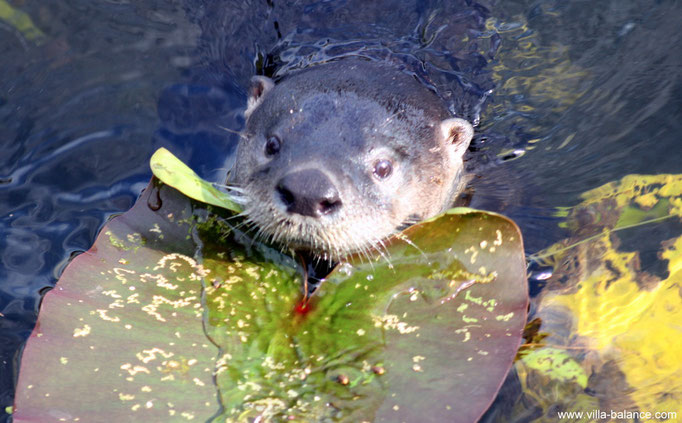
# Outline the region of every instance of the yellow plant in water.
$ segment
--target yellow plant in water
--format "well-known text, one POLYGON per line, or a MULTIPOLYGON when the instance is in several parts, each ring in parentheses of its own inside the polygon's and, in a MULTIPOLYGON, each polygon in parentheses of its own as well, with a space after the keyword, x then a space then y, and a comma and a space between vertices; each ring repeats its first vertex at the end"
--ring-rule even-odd
POLYGON ((45 34, 37 27, 35 25, 28 14, 18 9, 14 8, 5 0, 0 0, 0 21, 3 21, 16 29, 29 41, 35 41, 39 44, 45 38, 45 34))
POLYGON ((641 412, 677 412, 677 418, 682 418, 682 236, 676 233, 665 235, 678 237, 662 241, 659 259, 668 261, 668 275, 662 281, 640 270, 638 253, 618 251, 619 238, 613 233, 615 229, 637 226, 641 232, 649 222, 682 217, 682 175, 629 175, 617 183, 610 183, 583 194, 584 201, 569 214, 568 225, 583 237, 596 228, 601 230, 600 234, 570 247, 557 244, 538 256, 552 255, 556 275, 569 276, 564 289, 546 293, 538 306, 538 315, 551 326, 558 311, 570 311, 572 323, 569 349, 581 347, 598 355, 581 363, 588 374, 596 361, 616 363, 631 389, 625 391, 631 401, 614 400, 618 403, 634 403, 641 412))

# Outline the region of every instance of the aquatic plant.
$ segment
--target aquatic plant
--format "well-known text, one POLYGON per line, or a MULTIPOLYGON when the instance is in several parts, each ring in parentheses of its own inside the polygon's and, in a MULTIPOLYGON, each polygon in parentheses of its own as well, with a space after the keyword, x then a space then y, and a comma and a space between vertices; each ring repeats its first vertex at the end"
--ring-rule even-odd
POLYGON ((232 212, 216 206, 235 208, 230 199, 164 151, 151 161, 156 176, 131 210, 107 223, 90 250, 71 261, 54 289, 45 296, 37 325, 24 351, 13 416, 15 422, 58 420, 77 421, 251 421, 475 421, 492 402, 514 359, 526 320, 527 294, 522 239, 517 226, 500 215, 468 209, 455 209, 403 231, 372 261, 355 256, 335 270, 307 301, 302 295, 301 273, 295 260, 271 246, 253 242, 232 212))

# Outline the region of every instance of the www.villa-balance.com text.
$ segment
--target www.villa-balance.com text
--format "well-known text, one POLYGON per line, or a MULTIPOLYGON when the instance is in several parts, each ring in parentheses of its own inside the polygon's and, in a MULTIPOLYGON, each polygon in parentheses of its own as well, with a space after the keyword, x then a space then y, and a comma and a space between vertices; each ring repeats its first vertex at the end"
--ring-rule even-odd
POLYGON ((654 420, 669 420, 673 421, 677 420, 677 412, 654 412, 634 411, 622 410, 618 411, 614 410, 605 411, 601 410, 593 410, 588 412, 580 411, 558 411, 558 419, 581 419, 585 418, 591 420, 617 419, 622 420, 624 419, 631 420, 639 419, 641 421, 656 419, 654 420))

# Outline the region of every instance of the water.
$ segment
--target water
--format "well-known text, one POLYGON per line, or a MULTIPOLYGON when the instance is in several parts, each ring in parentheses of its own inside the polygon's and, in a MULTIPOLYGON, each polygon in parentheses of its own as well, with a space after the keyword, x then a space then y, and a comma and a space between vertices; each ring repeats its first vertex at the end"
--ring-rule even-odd
MULTIPOLYGON (((528 253, 535 252, 566 236, 557 225, 556 209, 577 204, 579 193, 632 173, 682 173, 679 135, 682 131, 682 37, 679 32, 682 7, 677 1, 612 0, 608 1, 396 1, 233 1, 177 0, 171 1, 81 0, 34 2, 0 0, 0 12, 7 4, 30 15, 33 26, 19 31, 16 16, 0 15, 0 234, 0 412, 11 404, 20 348, 35 322, 41 294, 51 287, 71 256, 88 249, 105 220, 129 208, 151 176, 147 162, 153 150, 164 145, 208 179, 220 180, 229 164, 237 136, 223 129, 240 130, 249 77, 257 72, 276 76, 329 57, 358 54, 407 64, 425 84, 434 85, 454 112, 480 124, 467 164, 474 174, 472 205, 509 214, 522 228, 528 253)), ((533 293, 542 288, 533 281, 533 293)))

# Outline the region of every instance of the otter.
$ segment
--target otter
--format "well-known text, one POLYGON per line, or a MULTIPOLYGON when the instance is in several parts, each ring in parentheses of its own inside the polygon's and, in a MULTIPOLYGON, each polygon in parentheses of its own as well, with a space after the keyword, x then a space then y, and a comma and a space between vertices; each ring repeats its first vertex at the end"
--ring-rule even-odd
POLYGON ((228 184, 237 187, 248 222, 256 227, 257 237, 332 264, 356 252, 368 256, 373 249, 381 252, 384 240, 407 226, 440 213, 449 207, 462 186, 463 156, 473 136, 473 126, 466 120, 452 116, 439 96, 418 80, 390 63, 352 57, 309 67, 289 74, 276 83, 268 77, 258 76, 253 78, 245 114, 246 122, 237 151, 235 164, 228 177, 228 184))

